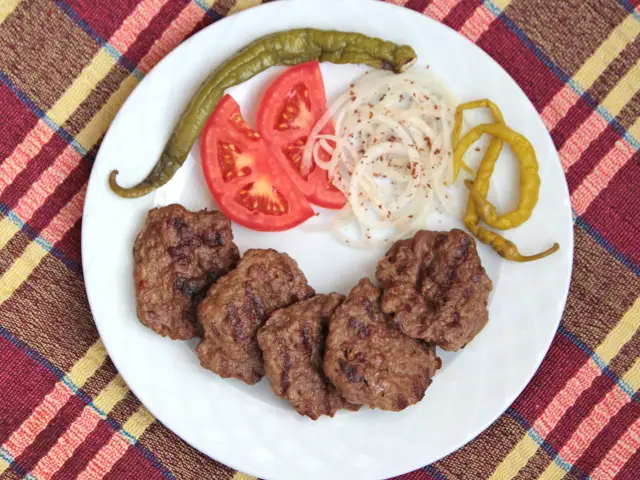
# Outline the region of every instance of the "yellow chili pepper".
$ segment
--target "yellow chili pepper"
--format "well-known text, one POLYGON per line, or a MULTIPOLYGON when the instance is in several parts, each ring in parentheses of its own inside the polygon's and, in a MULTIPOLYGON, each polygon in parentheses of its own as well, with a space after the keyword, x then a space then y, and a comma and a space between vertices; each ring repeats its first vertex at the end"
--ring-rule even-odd
POLYGON ((559 250, 559 244, 555 242, 552 247, 538 254, 527 256, 521 255, 515 244, 496 233, 474 224, 466 224, 467 227, 478 240, 492 247, 499 255, 508 260, 520 262, 525 262, 534 261, 543 258, 552 254, 559 250))
MULTIPOLYGON (((498 138, 493 138, 487 149, 485 155, 478 168, 474 184, 476 189, 479 194, 486 198, 489 188, 491 176, 502 149, 504 142, 498 138)), ((478 108, 489 108, 494 118, 497 123, 504 124, 504 118, 498 106, 488 99, 483 99, 461 104, 456 108, 455 121, 452 136, 452 145, 455 150, 459 141, 459 137, 463 121, 463 111, 478 108)), ((479 218, 473 196, 469 195, 467 204, 467 208, 464 219, 465 224, 469 224, 478 225, 479 218)), ((468 171, 470 170, 462 160, 465 152, 461 152, 457 158, 454 154, 454 174, 457 178, 457 173, 455 167, 456 164, 468 171)))
MULTIPOLYGON (((504 125, 504 118, 498 106, 488 99, 479 100, 468 102, 459 105, 456 109, 454 126, 452 132, 452 147, 455 149, 458 143, 463 123, 463 111, 480 108, 488 108, 491 112, 496 122, 504 125)), ((485 159, 491 154, 492 159, 495 156, 493 163, 494 165, 502 149, 503 141, 495 137, 488 148, 485 159)), ((472 170, 463 161, 464 152, 460 155, 456 157, 454 153, 454 169, 453 182, 455 182, 459 174, 460 168, 472 174, 472 170)))
POLYGON ((495 206, 488 201, 480 192, 475 192, 474 198, 479 216, 491 227, 503 230, 518 227, 529 219, 538 200, 540 184, 540 178, 538 174, 538 164, 533 147, 525 137, 503 124, 483 124, 475 127, 466 134, 458 143, 454 151, 454 158, 461 155, 485 133, 489 134, 501 140, 509 143, 520 164, 520 197, 517 209, 501 216, 498 215, 495 206))
MULTIPOLYGON (((471 233, 480 241, 492 247, 499 255, 508 260, 520 262, 525 262, 537 260, 552 254, 560 248, 556 242, 552 247, 543 252, 529 256, 521 255, 516 245, 498 234, 478 225, 480 218, 477 205, 482 205, 487 216, 493 213, 497 217, 495 210, 486 212, 487 204, 493 207, 486 199, 490 184, 490 179, 503 146, 504 140, 508 140, 503 136, 494 136, 476 173, 476 179, 472 182, 468 180, 464 182, 470 190, 464 222, 471 233)), ((485 107, 490 109, 496 121, 495 127, 504 126, 504 120, 501 112, 497 106, 489 100, 485 99, 459 105, 456 111, 456 117, 452 137, 452 143, 454 150, 454 166, 457 165, 457 169, 454 168, 456 177, 460 167, 465 168, 462 158, 467 150, 482 134, 478 135, 472 142, 467 139, 468 134, 464 137, 465 143, 461 148, 459 137, 462 125, 462 112, 469 109, 485 107)), ((535 172, 537 177, 537 161, 534 154, 535 172)), ((538 192, 536 191, 535 199, 537 203, 538 192)), ((535 206, 535 202, 531 208, 535 206)))

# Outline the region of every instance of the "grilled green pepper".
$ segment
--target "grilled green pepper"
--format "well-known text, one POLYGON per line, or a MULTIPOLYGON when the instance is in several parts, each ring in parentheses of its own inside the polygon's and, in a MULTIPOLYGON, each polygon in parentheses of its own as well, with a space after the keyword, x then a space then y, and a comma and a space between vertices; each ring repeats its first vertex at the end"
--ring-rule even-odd
POLYGON ((215 70, 202 84, 181 116, 156 164, 146 178, 136 185, 128 188, 122 187, 116 182, 117 170, 110 172, 109 181, 111 189, 122 198, 135 198, 145 195, 167 183, 182 165, 193 145, 226 89, 244 82, 272 66, 281 65, 294 65, 314 60, 343 64, 365 64, 375 68, 391 70, 397 73, 403 72, 416 61, 416 54, 411 47, 399 45, 357 33, 319 30, 307 28, 280 32, 260 38, 245 47, 215 70))

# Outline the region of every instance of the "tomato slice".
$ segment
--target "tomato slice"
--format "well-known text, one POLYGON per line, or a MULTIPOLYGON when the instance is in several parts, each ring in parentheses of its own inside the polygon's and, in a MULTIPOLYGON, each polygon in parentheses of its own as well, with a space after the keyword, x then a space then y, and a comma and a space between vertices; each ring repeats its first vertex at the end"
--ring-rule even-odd
POLYGON ((232 220, 241 225, 254 230, 263 231, 282 231, 295 227, 315 214, 312 208, 276 159, 260 134, 249 127, 242 117, 239 106, 231 96, 225 95, 206 124, 201 139, 201 154, 203 171, 208 186, 221 211, 232 220))
MULTIPOLYGON (((300 169, 303 151, 309 134, 326 109, 326 97, 319 61, 312 61, 289 68, 268 87, 259 106, 257 120, 257 127, 286 171, 300 191, 313 203, 323 207, 337 209, 342 208, 346 201, 344 195, 331 184, 325 171, 314 166, 308 175, 303 175, 300 169)), ((329 123, 322 133, 334 134, 334 127, 329 123)))

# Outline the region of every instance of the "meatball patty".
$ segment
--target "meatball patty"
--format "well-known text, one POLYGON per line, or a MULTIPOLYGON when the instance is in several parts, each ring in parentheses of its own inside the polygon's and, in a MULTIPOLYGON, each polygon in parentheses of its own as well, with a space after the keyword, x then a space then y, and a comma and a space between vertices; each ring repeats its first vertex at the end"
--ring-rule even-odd
POLYGON ((386 410, 399 411, 420 401, 431 382, 431 378, 442 365, 435 353, 435 347, 405 335, 388 322, 387 316, 380 310, 381 291, 364 277, 351 291, 347 299, 332 315, 325 347, 324 368, 325 373, 341 395, 349 402, 386 410))
POLYGON ((271 312, 312 296, 315 292, 308 284, 304 275, 294 260, 286 254, 270 250, 251 249, 246 252, 235 270, 219 280, 210 290, 198 308, 198 318, 204 329, 204 337, 196 350, 202 366, 226 378, 237 378, 250 385, 258 382, 264 374, 264 366, 261 352, 256 337, 258 329, 262 326, 271 312))
POLYGON ((239 259, 238 248, 234 245, 230 221, 220 212, 210 211, 190 212, 180 205, 175 204, 150 210, 143 227, 135 241, 133 252, 134 260, 134 277, 138 317, 142 323, 161 335, 176 339, 190 339, 199 334, 199 328, 196 319, 196 307, 212 284, 236 265, 239 259))
POLYGON ((318 295, 285 308, 273 312, 264 326, 258 331, 258 343, 263 353, 266 375, 275 394, 288 400, 298 413, 309 417, 314 420, 323 415, 333 416, 337 410, 344 408, 357 411, 359 406, 349 404, 340 396, 324 374, 322 367, 325 340, 331 315, 344 299, 343 295, 334 293, 326 295, 318 295))
POLYGON ((488 321, 487 303, 492 284, 480 262, 474 239, 463 231, 456 229, 447 232, 420 231, 411 239, 396 242, 377 266, 376 277, 383 287, 382 310, 391 315, 393 323, 405 334, 437 345, 446 350, 455 351, 465 346, 481 331, 488 321))

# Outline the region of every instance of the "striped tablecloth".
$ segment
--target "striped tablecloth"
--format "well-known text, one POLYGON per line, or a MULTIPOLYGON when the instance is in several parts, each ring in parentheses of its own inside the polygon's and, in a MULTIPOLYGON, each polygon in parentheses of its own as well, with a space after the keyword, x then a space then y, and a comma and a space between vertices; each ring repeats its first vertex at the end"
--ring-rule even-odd
MULTIPOLYGON (((0 0, 0 479, 138 478, 219 479, 250 478, 199 454, 156 421, 129 390, 109 360, 92 321, 84 289, 80 256, 81 215, 87 180, 102 137, 127 95, 162 57, 191 34, 224 16, 255 4, 260 0, 0 0)), ((402 477, 406 479, 557 478, 640 479, 640 154, 640 16, 637 0, 394 0, 454 28, 484 49, 516 79, 539 111, 559 151, 570 189, 575 217, 575 268, 566 312, 547 359, 525 392, 490 428, 461 450, 434 464, 402 477)))

